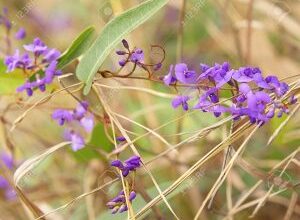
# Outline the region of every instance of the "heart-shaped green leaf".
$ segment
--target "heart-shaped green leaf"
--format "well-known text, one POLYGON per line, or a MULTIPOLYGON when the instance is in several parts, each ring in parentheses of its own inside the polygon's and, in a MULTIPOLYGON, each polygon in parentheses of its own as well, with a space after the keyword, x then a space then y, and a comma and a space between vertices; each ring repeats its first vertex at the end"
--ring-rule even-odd
POLYGON ((82 59, 77 68, 76 73, 77 77, 82 81, 86 83, 84 94, 86 95, 90 90, 93 78, 96 73, 104 61, 111 51, 124 37, 127 34, 146 21, 165 5, 167 4, 168 0, 148 0, 134 8, 131 9, 121 14, 113 19, 106 25, 102 31, 99 36, 90 48, 84 55, 82 59))

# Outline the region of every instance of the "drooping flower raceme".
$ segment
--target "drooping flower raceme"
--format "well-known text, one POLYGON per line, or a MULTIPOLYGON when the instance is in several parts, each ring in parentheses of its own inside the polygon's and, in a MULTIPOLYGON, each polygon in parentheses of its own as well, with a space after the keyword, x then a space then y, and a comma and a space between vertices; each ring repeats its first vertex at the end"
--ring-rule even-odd
MULTIPOLYGON (((22 55, 19 50, 16 50, 14 55, 6 56, 5 63, 7 67, 7 72, 11 72, 17 69, 21 70, 27 78, 24 84, 17 88, 17 92, 21 92, 25 91, 28 96, 32 96, 35 89, 39 89, 42 93, 46 90, 46 86, 52 83, 55 77, 62 74, 61 70, 57 70, 58 59, 61 54, 58 50, 52 48, 48 48, 39 38, 35 38, 32 44, 24 45, 25 52, 22 55)), ((24 35, 24 33, 21 29, 19 35, 24 35)))
MULTIPOLYGON (((288 98, 284 97, 287 93, 290 87, 284 82, 280 82, 276 76, 268 76, 264 78, 260 69, 255 67, 242 67, 236 70, 231 68, 228 62, 224 63, 211 66, 204 64, 200 65, 201 72, 197 74, 194 70, 190 70, 186 64, 181 63, 175 65, 175 69, 171 64, 169 73, 163 78, 163 82, 168 86, 173 85, 175 86, 177 82, 198 90, 200 91, 199 102, 192 108, 201 110, 204 112, 211 112, 217 117, 225 113, 231 114, 236 121, 243 116, 247 116, 251 123, 259 123, 263 124, 275 116, 276 112, 279 118, 285 113, 289 112, 288 106, 296 103, 298 101, 293 94, 288 98), (222 89, 229 89, 233 94, 231 106, 226 105, 219 103, 222 97, 222 89)), ((180 95, 172 100, 172 106, 175 108, 182 106, 184 110, 189 110, 188 102, 192 97, 185 95, 180 95)))
MULTIPOLYGON (((141 158, 138 156, 132 156, 123 162, 119 160, 114 160, 111 162, 111 166, 115 167, 121 171, 122 175, 124 178, 128 178, 128 175, 132 172, 137 171, 135 170, 141 166, 141 158)), ((112 214, 124 212, 128 210, 128 207, 126 203, 126 199, 123 189, 117 196, 107 203, 108 208, 112 210, 112 214)), ((129 202, 131 202, 136 198, 136 194, 134 190, 132 188, 134 187, 129 187, 129 199, 128 197, 129 202)), ((120 136, 119 141, 125 141, 125 140, 122 136, 121 138, 120 136)))
POLYGON ((84 101, 80 102, 74 110, 60 109, 55 110, 52 115, 52 118, 57 121, 60 126, 66 125, 67 126, 64 132, 64 136, 65 140, 69 141, 73 144, 71 144, 73 151, 77 151, 83 148, 86 144, 82 134, 74 129, 74 127, 79 125, 85 133, 91 133, 94 127, 94 118, 92 114, 88 112, 88 103, 84 101))

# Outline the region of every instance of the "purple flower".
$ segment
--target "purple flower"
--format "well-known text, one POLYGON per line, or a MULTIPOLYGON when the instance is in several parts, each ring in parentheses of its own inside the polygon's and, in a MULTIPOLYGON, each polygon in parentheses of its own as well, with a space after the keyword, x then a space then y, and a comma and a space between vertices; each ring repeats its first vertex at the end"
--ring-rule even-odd
POLYGON ((80 123, 82 126, 86 131, 87 132, 89 133, 92 132, 94 125, 94 121, 93 117, 83 117, 80 121, 80 123))
POLYGON ((120 136, 115 139, 119 142, 123 142, 126 141, 126 138, 122 136, 120 136))
MULTIPOLYGON (((201 72, 200 76, 195 81, 193 77, 196 73, 192 71, 191 76, 187 76, 189 80, 192 79, 190 82, 185 79, 186 75, 182 74, 191 71, 189 71, 186 64, 177 64, 177 70, 176 79, 187 84, 191 82, 197 82, 202 81, 203 85, 201 86, 202 94, 199 98, 199 102, 194 107, 194 109, 199 109, 205 112, 212 112, 217 118, 223 113, 229 113, 237 120, 244 116, 248 117, 251 123, 258 123, 262 125, 273 117, 278 110, 277 116, 281 117, 283 113, 288 114, 289 110, 288 105, 294 104, 298 101, 291 95, 287 103, 279 99, 281 97, 288 92, 289 86, 284 82, 280 82, 276 76, 269 76, 264 78, 260 69, 253 67, 242 67, 237 70, 232 69, 227 61, 222 64, 217 63, 211 67, 205 64, 200 64, 201 72), (231 107, 223 106, 219 101, 223 93, 221 90, 225 84, 228 84, 233 90, 237 92, 232 99, 231 107), (259 89, 251 89, 251 84, 259 89), (276 93, 276 97, 273 98, 272 93, 276 93), (205 84, 209 85, 206 88, 205 84)), ((188 109, 187 101, 190 99, 181 95, 172 100, 172 106, 175 108, 181 105, 186 109, 188 109)), ((170 85, 172 78, 172 67, 169 74, 165 76, 164 80, 165 84, 170 85)))
MULTIPOLYGON (((28 96, 32 96, 34 89, 39 88, 39 90, 43 92, 46 91, 46 85, 51 84, 53 81, 55 76, 61 75, 62 71, 57 69, 58 58, 60 57, 60 52, 55 49, 49 49, 39 38, 35 38, 32 44, 24 45, 24 49, 29 52, 25 52, 22 56, 19 51, 20 50, 16 50, 15 54, 11 56, 7 56, 5 59, 5 63, 7 67, 7 72, 10 72, 16 69, 22 70, 26 76, 35 76, 36 80, 35 82, 29 82, 29 80, 17 89, 17 92, 27 91, 28 96), (39 73, 45 73, 45 76, 43 78, 39 78, 39 73), (30 57, 29 53, 33 53, 33 58, 30 57)), ((20 35, 22 34, 22 30, 20 30, 20 35)))
POLYGON ((129 166, 134 166, 134 168, 136 168, 140 167, 141 160, 139 156, 133 156, 131 157, 125 161, 125 164, 129 166))
POLYGON ((267 76, 265 79, 265 81, 269 86, 269 88, 273 88, 280 87, 280 82, 276 76, 269 75, 271 76, 267 76))
POLYGON ((172 104, 173 108, 176 108, 180 106, 181 105, 184 111, 187 111, 189 109, 187 101, 191 98, 188 96, 178 96, 176 97, 172 100, 172 104))
POLYGON ((171 65, 170 68, 169 73, 165 76, 164 76, 163 80, 166 85, 169 85, 176 82, 176 79, 173 74, 173 65, 171 65))
POLYGON ((15 54, 11 56, 7 56, 5 59, 5 64, 7 67, 7 72, 11 72, 15 70, 16 68, 27 69, 28 69, 32 61, 29 56, 30 55, 26 53, 22 55, 21 56, 19 50, 16 50, 15 54))
POLYGON ((111 166, 116 167, 122 171, 122 174, 125 178, 131 172, 129 171, 134 171, 141 166, 141 160, 139 156, 132 156, 123 163, 119 160, 115 160, 111 162, 111 166))
POLYGON ((250 93, 249 92, 247 96, 248 104, 248 108, 262 112, 265 108, 267 103, 268 105, 271 101, 271 100, 270 96, 266 93, 261 91, 259 92, 254 93, 256 94, 250 93))
POLYGON ((296 99, 295 95, 293 95, 290 97, 289 104, 291 104, 292 105, 297 103, 297 97, 296 99))
POLYGON ((243 82, 247 83, 253 81, 260 81, 262 78, 261 74, 261 70, 257 68, 247 67, 242 67, 238 70, 234 71, 232 78, 236 80, 238 82, 243 83, 243 82))
MULTIPOLYGON (((73 122, 78 124, 79 125, 88 133, 92 132, 92 131, 94 127, 94 118, 92 114, 88 114, 87 107, 88 109, 88 104, 86 101, 82 101, 82 102, 78 104, 76 108, 72 111, 63 109, 58 109, 53 112, 52 117, 55 121, 56 119, 60 126, 64 125, 67 122, 73 122)), ((64 135, 65 140, 73 142, 72 143, 72 148, 75 152, 76 151, 84 147, 85 146, 85 142, 83 137, 82 137, 80 133, 76 133, 72 128, 70 129, 66 129, 64 135)), ((70 128, 70 123, 68 125, 70 128)))
POLYGON ((242 94, 247 95, 251 90, 250 86, 246 83, 241 83, 239 86, 239 90, 242 94))
POLYGON ((40 79, 39 75, 37 73, 36 77, 36 81, 31 83, 31 86, 34 88, 39 88, 41 92, 44 92, 46 89, 46 84, 45 86, 46 82, 46 79, 44 78, 40 79))
POLYGON ((111 166, 117 167, 121 169, 122 168, 124 167, 122 162, 119 160, 115 160, 111 162, 111 166))
POLYGON ((24 49, 27 51, 32 52, 36 55, 34 56, 39 56, 43 53, 47 51, 48 48, 47 47, 39 38, 35 38, 32 44, 24 45, 24 49))
POLYGON ((61 75, 62 72, 59 70, 57 70, 57 61, 52 61, 46 69, 45 72, 45 82, 46 84, 50 84, 52 83, 55 76, 61 75))
MULTIPOLYGON (((57 60, 60 56, 61 55, 60 51, 59 51, 55 49, 48 49, 48 50, 44 52, 44 58, 43 56, 44 62, 50 63, 54 61, 58 61, 57 60)), ((56 63, 57 65, 57 62, 56 63)))
POLYGON ((129 50, 129 46, 128 42, 124 39, 122 41, 123 46, 127 49, 129 50))
POLYGON ((156 71, 160 70, 162 67, 162 63, 159 63, 155 65, 154 66, 153 70, 156 71))
POLYGON ((62 109, 58 109, 53 112, 52 117, 55 120, 57 120, 58 124, 62 126, 63 124, 64 126, 65 122, 69 122, 73 120, 73 116, 72 112, 67 110, 62 109))
POLYGON ((207 71, 210 67, 209 65, 201 63, 200 65, 201 73, 203 73, 207 71))
POLYGON ((209 108, 212 106, 214 106, 213 103, 217 103, 219 102, 219 98, 217 92, 218 92, 217 88, 211 88, 205 92, 199 99, 199 101, 197 105, 193 107, 196 109, 201 109, 205 111, 209 111, 209 108))
POLYGON ((28 79, 23 85, 19 86, 16 90, 17 92, 21 92, 26 91, 26 92, 28 96, 32 96, 33 94, 33 89, 32 84, 28 79))
POLYGON ((65 134, 65 138, 67 141, 71 141, 71 144, 72 150, 76 152, 77 151, 83 148, 84 148, 85 144, 85 142, 82 136, 78 134, 73 131, 66 131, 65 134))
POLYGON ((26 32, 24 28, 20 28, 15 35, 15 37, 17 40, 21 40, 25 38, 26 36, 26 32))
POLYGON ((195 71, 191 70, 188 70, 188 68, 186 64, 182 63, 178 64, 176 64, 175 69, 175 73, 176 79, 182 83, 187 84, 192 84, 196 83, 197 79, 197 75, 195 71))
POLYGON ((224 62, 220 68, 216 70, 214 76, 214 80, 216 83, 216 88, 218 88, 222 87, 222 86, 230 81, 234 72, 233 70, 230 70, 230 66, 228 62, 224 62))
POLYGON ((124 55, 129 54, 125 51, 116 51, 116 54, 119 55, 124 55))
POLYGON ((12 170, 14 166, 14 161, 12 156, 11 155, 4 152, 3 151, 0 155, 0 159, 5 165, 8 169, 12 170))
POLYGON ((266 116, 268 118, 273 118, 275 114, 275 107, 271 107, 267 113, 266 116))
POLYGON ((200 109, 205 112, 213 112, 216 117, 222 116, 220 115, 228 110, 224 107, 220 105, 217 105, 215 104, 219 102, 219 98, 217 94, 217 89, 215 88, 211 88, 199 98, 199 102, 194 107, 194 109, 200 109))
POLYGON ((87 113, 88 107, 88 103, 86 101, 82 101, 84 102, 79 103, 74 111, 74 118, 78 119, 76 120, 81 120, 85 115, 87 113))
POLYGON ((136 193, 133 191, 131 191, 129 196, 129 200, 130 202, 134 200, 136 197, 136 193))
POLYGON ((144 53, 142 49, 136 48, 138 49, 135 49, 131 55, 130 60, 132 61, 130 62, 136 63, 138 64, 143 62, 144 60, 144 53))
POLYGON ((123 45, 126 49, 128 51, 116 51, 116 54, 120 56, 128 56, 125 58, 121 58, 123 59, 119 60, 119 64, 122 68, 123 67, 125 66, 127 62, 131 62, 136 64, 140 66, 144 65, 143 64, 144 58, 144 53, 142 49, 138 48, 136 48, 131 51, 130 51, 128 42, 124 39, 122 41, 123 45))
POLYGON ((284 82, 280 83, 280 86, 275 89, 275 93, 276 93, 278 97, 282 97, 284 95, 288 92, 289 88, 288 84, 287 84, 284 82))
POLYGON ((126 59, 123 59, 119 61, 119 65, 122 67, 124 67, 127 61, 126 59))
POLYGON ((0 175, 0 189, 7 189, 9 187, 9 183, 8 182, 4 177, 0 175))
MULTIPOLYGON (((222 65, 221 65, 217 63, 215 65, 211 67, 207 65, 203 64, 200 64, 200 69, 201 67, 202 72, 198 78, 197 81, 200 80, 205 80, 209 79, 210 81, 214 81, 214 78, 216 74, 216 72, 222 70, 222 65)), ((224 66, 226 69, 225 65, 224 66)))
MULTIPOLYGON (((108 208, 112 210, 112 214, 121 213, 122 213, 128 210, 128 208, 126 204, 126 200, 125 195, 123 190, 121 190, 119 194, 114 198, 106 204, 108 208)), ((129 201, 132 202, 136 197, 136 193, 133 191, 132 190, 129 194, 129 201)))

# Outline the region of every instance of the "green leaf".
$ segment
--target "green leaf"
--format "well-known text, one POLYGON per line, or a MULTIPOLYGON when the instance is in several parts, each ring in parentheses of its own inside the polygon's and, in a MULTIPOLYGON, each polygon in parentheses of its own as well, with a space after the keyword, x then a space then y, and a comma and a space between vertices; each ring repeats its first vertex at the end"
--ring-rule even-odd
POLYGON ((111 152, 114 148, 113 149, 113 144, 110 142, 105 133, 104 127, 103 124, 99 123, 94 127, 91 138, 88 144, 89 145, 93 146, 97 146, 101 148, 103 150, 107 152, 111 152))
POLYGON ((23 74, 19 71, 17 70, 10 73, 6 73, 6 67, 3 61, 1 59, 0 61, 0 80, 1 84, 0 89, 0 95, 4 95, 13 94, 16 92, 16 88, 23 84, 25 80, 25 78, 23 74))
POLYGON ((86 83, 84 94, 87 95, 91 87, 93 78, 96 73, 106 58, 114 47, 119 43, 120 43, 124 36, 146 21, 165 5, 167 4, 168 0, 149 0, 121 14, 110 21, 104 28, 100 35, 93 44, 83 57, 77 68, 76 73, 77 77, 82 81, 86 83))
POLYGON ((92 44, 96 36, 96 32, 94 27, 90 27, 86 29, 72 42, 72 43, 70 47, 63 53, 59 59, 58 64, 58 69, 62 69, 63 68, 77 58, 86 52, 92 44))
MULTIPOLYGON (((96 36, 96 32, 94 27, 90 27, 86 29, 72 42, 72 43, 70 47, 62 54, 58 60, 57 69, 62 69, 76 59, 86 52, 87 50, 92 44, 96 36)), ((30 77, 30 81, 35 81, 36 79, 36 74, 39 74, 41 77, 45 75, 45 71, 40 70, 39 71, 35 73, 30 77)))

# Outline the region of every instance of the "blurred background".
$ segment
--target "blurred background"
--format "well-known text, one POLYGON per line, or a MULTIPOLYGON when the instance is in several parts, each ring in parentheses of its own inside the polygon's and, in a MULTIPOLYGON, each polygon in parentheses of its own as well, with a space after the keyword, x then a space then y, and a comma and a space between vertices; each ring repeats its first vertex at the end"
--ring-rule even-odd
MULTIPOLYGON (((127 38, 131 45, 145 49, 148 61, 157 60, 160 55, 150 49, 150 45, 159 45, 165 49, 166 55, 162 70, 156 74, 163 75, 167 73, 171 64, 182 61, 197 69, 200 63, 212 64, 219 62, 229 61, 234 68, 247 65, 260 67, 266 75, 272 74, 282 79, 299 74, 300 68, 300 0, 186 0, 184 5, 182 0, 171 0, 168 4, 147 22, 130 34, 127 38)), ((117 175, 109 166, 109 160, 98 153, 103 149, 109 151, 111 144, 106 136, 105 129, 100 121, 97 130, 88 138, 96 149, 90 148, 75 153, 68 149, 64 149, 51 155, 23 178, 21 185, 29 199, 45 213, 59 207, 63 208, 47 217, 47 219, 98 219, 126 219, 127 214, 111 216, 105 205, 109 199, 114 197, 121 187, 119 183, 113 184, 64 207, 63 206, 77 197, 113 180, 117 175)), ((23 44, 31 42, 35 37, 39 37, 51 47, 64 51, 78 34, 88 26, 95 26, 98 32, 115 16, 144 1, 140 0, 54 0, 50 1, 34 0, 0 0, 1 8, 7 7, 11 21, 16 28, 23 27, 27 30, 27 38, 22 42, 13 42, 13 48, 20 48, 23 44)), ((269 176, 260 176, 261 173, 267 173, 288 156, 295 152, 294 159, 286 169, 279 167, 272 171, 272 178, 282 173, 282 179, 295 184, 300 182, 299 154, 300 136, 300 115, 296 113, 270 146, 265 147, 270 136, 286 118, 275 119, 260 129, 250 141, 243 155, 244 159, 255 168, 254 172, 247 172, 237 165, 231 172, 226 182, 215 197, 212 207, 203 211, 200 219, 225 219, 232 205, 262 178, 263 182, 245 202, 254 201, 264 196, 273 182, 268 180, 269 176), (232 195, 228 200, 228 189, 232 195)), ((29 112, 13 132, 9 131, 14 120, 33 104, 45 95, 40 93, 28 100, 19 94, 3 94, 0 98, 1 122, 0 150, 14 156, 14 167, 9 174, 11 178, 16 167, 27 159, 42 152, 63 140, 63 131, 51 118, 52 111, 57 108, 74 108, 76 101, 66 93, 61 93, 29 112)), ((179 120, 168 123, 184 115, 180 110, 174 111, 170 105, 171 99, 159 97, 139 91, 135 91, 107 88, 102 90, 111 109, 151 129, 170 123, 156 132, 171 144, 175 144, 192 134, 219 121, 211 115, 200 112, 189 114, 179 120)), ((204 138, 186 144, 178 150, 177 154, 171 154, 149 164, 149 168, 154 175, 161 188, 165 189, 227 135, 229 125, 209 132, 204 138)), ((184 182, 167 198, 172 207, 181 219, 193 219, 202 202, 220 173, 223 156, 219 154, 199 169, 184 182)), ((299 187, 294 190, 288 190, 270 197, 252 219, 300 219, 299 187)), ((3 192, 0 196, 0 219, 7 220, 29 219, 28 210, 24 209, 17 198, 7 198, 3 192)), ((135 142, 146 161, 150 160, 169 147, 154 135, 149 135, 135 142)), ((146 188, 146 196, 139 196, 134 206, 136 212, 158 194, 147 173, 140 171, 138 175, 138 193, 143 194, 146 188)), ((135 80, 130 81, 104 80, 103 83, 112 86, 135 86, 176 95, 175 91, 154 83, 135 80)), ((142 219, 175 219, 162 201, 157 207, 159 211, 151 210, 142 219)), ((120 122, 133 138, 146 133, 145 129, 121 117, 120 122)), ((237 210, 229 219, 247 219, 255 209, 254 205, 237 210)), ((105 63, 105 68, 115 70, 118 62, 116 55, 112 53, 105 63)), ((65 68, 64 73, 74 73, 76 62, 65 68)), ((95 105, 93 109, 101 115, 103 110, 95 105)), ((272 188, 273 192, 281 190, 282 184, 272 188)), ((124 153, 124 158, 132 154, 129 150, 124 153)), ((298 78, 289 78, 286 82, 294 82, 298 78)), ((58 83, 51 89, 55 90, 59 88, 58 83)))

